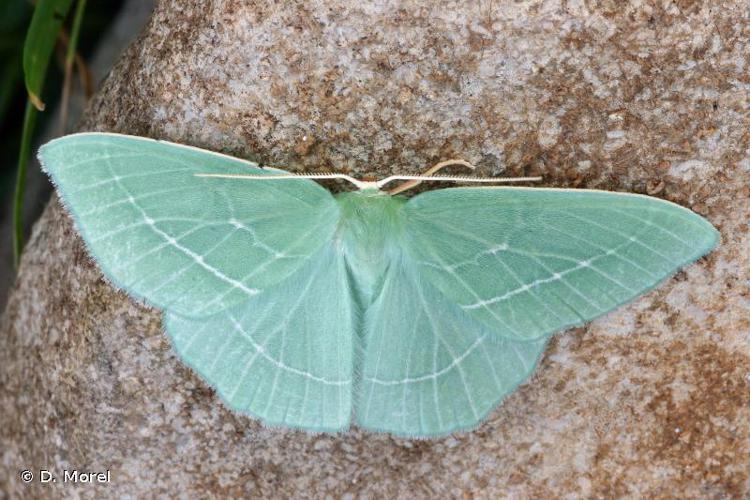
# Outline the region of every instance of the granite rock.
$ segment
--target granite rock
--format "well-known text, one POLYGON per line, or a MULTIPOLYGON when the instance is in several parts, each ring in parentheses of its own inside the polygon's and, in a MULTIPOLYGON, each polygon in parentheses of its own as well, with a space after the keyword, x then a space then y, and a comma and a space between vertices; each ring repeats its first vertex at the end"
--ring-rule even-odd
POLYGON ((718 249, 636 301, 584 327, 560 334, 552 341, 535 375, 473 432, 432 440, 408 440, 356 430, 333 436, 270 428, 227 410, 209 387, 177 360, 161 327, 159 312, 131 301, 104 281, 54 197, 36 226, 0 328, 0 490, 11 496, 158 496, 346 496, 685 497, 738 498, 750 495, 750 76, 750 4, 746 1, 541 1, 459 2, 437 1, 373 2, 317 1, 253 5, 240 1, 161 0, 146 30, 121 58, 88 109, 84 128, 166 138, 297 170, 329 171, 380 177, 395 172, 415 173, 441 159, 460 157, 476 163, 484 175, 543 175, 545 185, 648 193, 684 205, 707 217, 722 233, 718 249), (112 470, 108 485, 22 484, 19 471, 43 469, 112 470))

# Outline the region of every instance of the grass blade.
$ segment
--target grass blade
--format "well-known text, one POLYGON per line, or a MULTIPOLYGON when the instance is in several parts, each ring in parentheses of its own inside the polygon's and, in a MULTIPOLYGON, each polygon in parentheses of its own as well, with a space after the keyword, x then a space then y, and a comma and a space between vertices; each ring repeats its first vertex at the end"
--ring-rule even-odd
POLYGON ((24 41, 22 64, 28 97, 28 101, 25 109, 14 196, 12 221, 13 227, 13 240, 14 266, 18 266, 24 242, 23 207, 27 170, 38 110, 44 110, 44 104, 40 98, 51 56, 62 25, 72 4, 72 0, 38 0, 24 41))
POLYGON ((66 52, 63 91, 61 102, 61 133, 64 134, 67 125, 69 101, 72 83, 72 76, 73 68, 76 57, 76 50, 81 26, 86 4, 86 0, 77 0, 73 23, 68 43, 66 52))
POLYGON ((15 267, 18 267, 23 246, 23 195, 25 188, 26 174, 30 153, 33 135, 37 114, 37 109, 29 99, 26 105, 18 163, 16 183, 13 204, 13 240, 14 262, 15 267))
POLYGON ((50 59, 62 24, 66 17, 73 0, 39 0, 34 11, 24 45, 23 65, 26 87, 30 100, 39 111, 44 110, 44 104, 40 97, 50 59))

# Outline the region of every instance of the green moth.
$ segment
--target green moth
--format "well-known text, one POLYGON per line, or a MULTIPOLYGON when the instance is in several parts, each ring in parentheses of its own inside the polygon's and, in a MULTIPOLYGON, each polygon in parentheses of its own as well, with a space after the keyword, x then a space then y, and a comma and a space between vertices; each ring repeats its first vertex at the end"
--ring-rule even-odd
POLYGON ((501 400, 529 377, 553 333, 589 321, 648 291, 673 272, 713 249, 718 233, 705 219, 678 205, 646 196, 598 191, 515 187, 458 187, 425 192, 409 199, 379 190, 386 183, 396 179, 453 178, 397 176, 372 183, 350 179, 360 190, 333 195, 309 177, 300 177, 221 154, 167 142, 116 134, 84 133, 59 138, 43 146, 38 154, 97 264, 114 285, 164 311, 164 325, 180 358, 212 385, 229 407, 261 419, 265 424, 328 432, 345 431, 350 425, 412 437, 436 436, 476 427, 501 400))

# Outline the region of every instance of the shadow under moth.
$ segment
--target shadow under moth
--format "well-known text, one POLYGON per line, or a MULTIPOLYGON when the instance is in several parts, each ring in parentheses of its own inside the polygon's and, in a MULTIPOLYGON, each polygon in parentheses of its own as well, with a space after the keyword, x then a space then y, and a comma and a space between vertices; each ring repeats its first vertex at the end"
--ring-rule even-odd
POLYGON ((429 437, 474 428, 533 371, 551 334, 596 318, 646 292, 679 269, 714 248, 718 234, 711 224, 686 208, 644 195, 588 190, 515 187, 457 187, 428 191, 409 198, 379 189, 397 178, 418 182, 425 179, 458 179, 438 176, 398 176, 368 183, 340 174, 297 176, 236 158, 191 147, 139 137, 102 133, 81 133, 54 140, 41 148, 39 156, 98 266, 113 284, 162 311, 165 328, 180 358, 212 386, 228 406, 272 425, 326 432, 344 431, 353 423, 363 428, 411 437, 429 437), (311 178, 344 176, 360 189, 333 195, 311 178))

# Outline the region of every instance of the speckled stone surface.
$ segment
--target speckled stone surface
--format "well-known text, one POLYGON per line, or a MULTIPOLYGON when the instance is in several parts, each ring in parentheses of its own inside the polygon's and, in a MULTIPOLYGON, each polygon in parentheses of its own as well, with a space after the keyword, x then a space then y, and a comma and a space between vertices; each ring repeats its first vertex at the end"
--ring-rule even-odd
POLYGON ((750 495, 750 28, 748 1, 581 2, 380 2, 352 8, 355 2, 335 1, 248 7, 245 2, 162 1, 144 35, 121 59, 89 110, 85 128, 165 138, 298 169, 336 170, 362 176, 419 171, 438 160, 458 156, 477 163, 485 174, 544 174, 545 185, 620 190, 652 194, 687 206, 711 220, 721 231, 721 247, 637 301, 585 327, 559 335, 551 343, 535 375, 473 432, 431 441, 413 441, 355 431, 331 437, 267 428, 225 409, 211 390, 176 359, 161 329, 159 312, 136 304, 104 282, 55 198, 36 226, 0 329, 0 490, 9 496, 152 496, 302 495, 538 497, 684 497, 738 498, 750 495), (18 472, 42 469, 112 470, 108 485, 22 484, 18 472))

